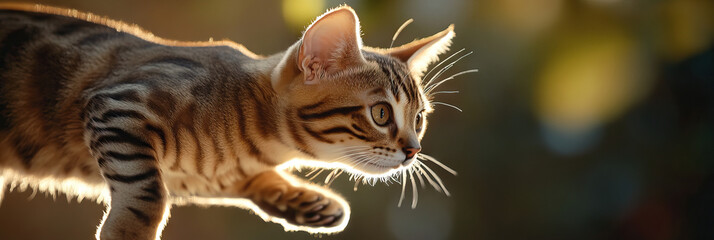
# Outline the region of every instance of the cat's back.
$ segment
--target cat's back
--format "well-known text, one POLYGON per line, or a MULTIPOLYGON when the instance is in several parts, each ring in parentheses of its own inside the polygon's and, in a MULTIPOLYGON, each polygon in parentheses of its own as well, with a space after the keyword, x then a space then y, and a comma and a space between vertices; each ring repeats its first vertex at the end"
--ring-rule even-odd
MULTIPOLYGON (((140 46, 152 46, 156 44, 101 24, 60 14, 33 11, 29 5, 0 5, 0 173, 10 180, 32 176, 31 185, 40 185, 44 178, 63 179, 77 178, 91 185, 102 182, 98 167, 90 161, 91 157, 84 143, 82 117, 83 97, 88 90, 109 78, 120 65, 128 49, 136 49, 140 46)), ((60 186, 45 186, 49 188, 63 188, 60 186)))
POLYGON ((250 81, 251 77, 240 68, 244 63, 257 61, 257 57, 237 44, 229 42, 201 43, 186 43, 160 39, 134 26, 71 10, 29 5, 16 5, 0 4, 0 178, 23 178, 31 175, 36 181, 30 184, 40 185, 43 178, 62 179, 78 179, 91 185, 103 183, 97 164, 91 156, 84 138, 85 125, 83 117, 89 100, 105 89, 127 84, 138 91, 142 102, 148 99, 178 99, 182 96, 190 95, 206 83, 219 83, 211 88, 220 88, 220 81, 233 80, 250 81))

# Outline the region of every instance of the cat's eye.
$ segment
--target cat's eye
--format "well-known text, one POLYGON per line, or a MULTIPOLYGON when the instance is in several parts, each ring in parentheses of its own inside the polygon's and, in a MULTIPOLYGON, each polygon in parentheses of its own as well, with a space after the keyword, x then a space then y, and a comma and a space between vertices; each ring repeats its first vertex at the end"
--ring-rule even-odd
POLYGON ((415 128, 416 132, 420 132, 422 128, 423 115, 422 117, 423 112, 419 112, 416 117, 415 122, 415 128))
POLYGON ((377 125, 382 126, 388 123, 390 119, 391 114, 389 105, 388 105, 384 103, 380 103, 371 107, 371 114, 374 121, 377 125))

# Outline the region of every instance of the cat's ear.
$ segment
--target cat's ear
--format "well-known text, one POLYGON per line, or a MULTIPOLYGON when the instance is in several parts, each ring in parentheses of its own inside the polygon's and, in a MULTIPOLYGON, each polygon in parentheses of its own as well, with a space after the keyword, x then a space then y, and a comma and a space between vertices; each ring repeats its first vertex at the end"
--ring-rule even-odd
POLYGON ((421 77, 427 69, 429 65, 437 61, 439 55, 447 51, 451 43, 451 39, 455 36, 453 23, 446 29, 429 37, 416 40, 398 47, 391 48, 386 50, 386 53, 407 63, 407 65, 411 71, 421 77))
POLYGON ((307 29, 303 35, 297 61, 298 66, 305 76, 305 83, 309 84, 313 84, 317 82, 325 75, 349 68, 365 61, 361 53, 362 42, 360 36, 360 30, 359 21, 354 11, 350 7, 344 6, 330 11, 317 18, 307 29))

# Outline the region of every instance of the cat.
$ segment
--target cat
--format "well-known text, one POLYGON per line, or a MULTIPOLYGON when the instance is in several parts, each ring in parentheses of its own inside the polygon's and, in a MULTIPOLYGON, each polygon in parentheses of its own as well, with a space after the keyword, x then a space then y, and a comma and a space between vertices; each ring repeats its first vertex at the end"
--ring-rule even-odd
POLYGON ((439 191, 436 174, 418 160, 428 157, 419 153, 427 124, 426 117, 433 109, 422 79, 429 65, 448 49, 454 34, 453 25, 434 35, 397 47, 383 49, 362 46, 359 21, 353 9, 345 5, 329 10, 314 21, 299 40, 283 52, 268 56, 260 56, 231 41, 183 42, 162 39, 131 25, 76 11, 38 5, 0 4, 0 194, 5 186, 35 189, 103 202, 108 206, 95 237, 99 239, 159 239, 172 205, 185 203, 239 205, 253 210, 266 220, 282 224, 286 230, 301 230, 313 233, 335 233, 344 230, 350 218, 350 207, 343 198, 325 187, 313 185, 286 172, 285 166, 335 167, 366 178, 377 179, 401 174, 403 185, 407 174, 417 170, 439 191))

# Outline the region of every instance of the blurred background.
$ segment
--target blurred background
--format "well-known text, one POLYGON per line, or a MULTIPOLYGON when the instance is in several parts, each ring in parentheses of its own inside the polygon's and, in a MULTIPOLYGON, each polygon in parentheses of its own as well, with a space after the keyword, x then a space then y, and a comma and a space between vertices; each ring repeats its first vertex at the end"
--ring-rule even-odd
MULTIPOLYGON (((442 86, 440 90, 460 90, 459 94, 441 94, 436 99, 459 106, 463 113, 441 106, 429 117, 430 125, 422 144, 425 151, 458 171, 458 177, 436 168, 452 194, 450 198, 431 189, 419 189, 419 207, 410 210, 409 191, 405 206, 397 208, 400 186, 379 184, 354 191, 344 175, 332 185, 351 202, 353 216, 345 232, 332 236, 315 236, 300 232, 285 233, 280 225, 264 222, 245 210, 222 207, 175 206, 163 239, 588 239, 714 239, 714 2, 706 0, 432 0, 399 1, 347 0, 360 17, 365 45, 388 48, 394 32, 407 18, 416 20, 402 32, 395 45, 436 33, 454 22, 457 32, 451 52, 464 48, 475 53, 463 59, 441 77, 476 67, 480 72, 462 76, 442 86)), ((34 2, 77 9, 136 24, 164 38, 194 41, 225 38, 241 43, 256 53, 265 55, 282 51, 299 38, 302 30, 319 14, 344 2, 320 0, 246 1, 214 0, 145 1, 39 0, 34 2)), ((0 239, 91 239, 104 209, 93 202, 67 202, 62 195, 55 200, 40 193, 31 200, 32 192, 8 192, 0 210, 0 239)))

